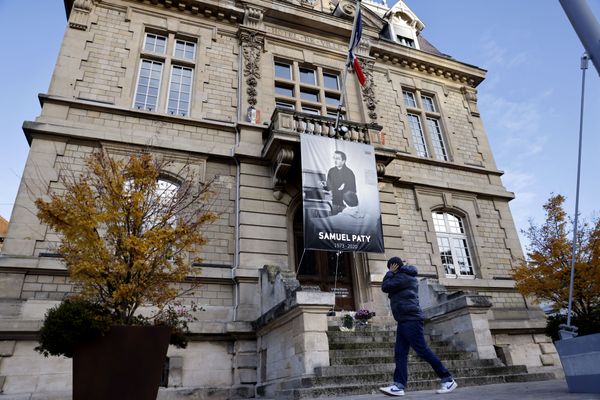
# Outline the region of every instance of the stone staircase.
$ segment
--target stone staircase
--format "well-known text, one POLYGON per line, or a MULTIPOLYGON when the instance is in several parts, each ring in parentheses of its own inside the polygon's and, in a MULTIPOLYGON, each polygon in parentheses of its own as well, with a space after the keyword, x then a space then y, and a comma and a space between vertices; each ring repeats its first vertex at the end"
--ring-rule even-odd
MULTIPOLYGON (((315 376, 296 379, 286 382, 278 393, 276 399, 291 399, 312 398, 380 393, 377 388, 391 384, 394 368, 394 353, 395 327, 387 326, 369 326, 354 332, 341 332, 338 327, 330 327, 328 334, 330 353, 330 366, 315 368, 315 376)), ((450 344, 427 337, 429 345, 451 372, 460 387, 501 383, 534 381, 554 379, 554 373, 528 373, 526 366, 506 366, 498 359, 477 359, 470 353, 453 348, 450 344)), ((429 364, 421 360, 411 351, 409 358, 409 380, 407 390, 411 391, 435 389, 439 387, 439 381, 429 364)))

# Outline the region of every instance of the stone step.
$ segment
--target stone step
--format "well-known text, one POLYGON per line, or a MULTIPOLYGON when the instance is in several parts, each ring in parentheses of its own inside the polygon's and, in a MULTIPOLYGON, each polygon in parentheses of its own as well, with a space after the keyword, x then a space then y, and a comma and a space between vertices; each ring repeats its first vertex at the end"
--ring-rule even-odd
MULTIPOLYGON (((332 385, 307 388, 285 389, 279 391, 276 397, 278 399, 285 400, 308 399, 313 398, 367 394, 376 394, 380 393, 378 389, 380 387, 389 385, 389 380, 371 384, 360 384, 332 385)), ((535 374, 520 374, 468 377, 457 378, 457 382, 460 387, 483 385, 499 383, 527 382, 554 379, 554 375, 547 373, 539 373, 535 374)), ((409 382, 408 390, 415 391, 436 389, 439 385, 439 379, 433 380, 422 380, 409 382)))
MULTIPOLYGON (((315 376, 321 376, 351 375, 363 373, 367 371, 374 373, 380 372, 393 373, 395 367, 394 363, 385 363, 380 364, 374 364, 338 365, 323 367, 319 367, 315 368, 315 376)), ((444 362, 445 366, 452 372, 457 369, 470 367, 473 368, 499 367, 504 365, 497 359, 485 359, 483 360, 475 359, 473 360, 449 360, 444 362)), ((409 371, 424 371, 431 370, 431 366, 426 362, 409 362, 409 371)))
MULTIPOLYGON (((384 342, 387 343, 395 343, 396 334, 395 331, 360 332, 332 332, 327 332, 329 344, 343 344, 376 343, 384 342)), ((425 338, 428 343, 448 344, 448 342, 442 341, 429 335, 425 335, 425 338)))
MULTIPOLYGON (((389 352, 383 356, 373 356, 369 357, 363 356, 353 356, 349 357, 341 356, 334 356, 330 355, 330 361, 331 365, 343 365, 366 364, 394 363, 394 354, 389 352)), ((465 352, 455 351, 453 352, 448 352, 438 353, 437 355, 442 362, 445 362, 449 360, 472 360, 473 356, 469 353, 465 352)), ((409 355, 409 361, 420 361, 421 359, 414 355, 409 355)))
MULTIPOLYGON (((393 346, 360 348, 340 349, 330 349, 329 353, 331 358, 333 356, 340 357, 362 357, 385 356, 394 355, 394 346, 393 346)), ((434 345, 429 347, 435 354, 441 353, 464 352, 455 348, 444 346, 434 345)), ((410 348, 409 355, 416 355, 413 349, 410 348)))
MULTIPOLYGON (((281 389, 304 388, 314 388, 339 385, 338 386, 361 384, 369 385, 392 380, 392 371, 388 372, 364 373, 349 375, 344 375, 313 377, 307 377, 296 380, 286 382, 281 389)), ((492 367, 468 367, 453 369, 452 373, 456 380, 484 376, 506 376, 523 374, 527 374, 527 368, 524 366, 496 366, 492 367)), ((427 371, 417 371, 409 370, 409 382, 426 381, 437 380, 437 375, 430 367, 427 371)))

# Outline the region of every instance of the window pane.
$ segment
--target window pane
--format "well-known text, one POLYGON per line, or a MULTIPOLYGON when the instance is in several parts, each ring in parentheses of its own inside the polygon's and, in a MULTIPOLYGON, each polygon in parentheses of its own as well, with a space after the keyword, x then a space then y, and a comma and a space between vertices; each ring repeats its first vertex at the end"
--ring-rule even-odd
POLYGON ((165 54, 166 44, 166 40, 167 40, 165 36, 155 35, 157 34, 146 33, 145 41, 144 46, 144 50, 147 51, 163 54, 165 54))
POLYGON ((277 94, 283 96, 292 97, 294 96, 293 89, 293 88, 280 85, 276 85, 275 88, 276 95, 277 94))
POLYGON ((313 92, 305 90, 301 90, 300 93, 300 95, 301 99, 309 101, 318 102, 319 100, 319 96, 317 92, 313 92))
POLYGON ((278 78, 286 79, 290 80, 292 79, 291 70, 291 65, 282 63, 275 63, 275 76, 278 78))
POLYGON ((334 74, 324 73, 323 72, 324 86, 329 89, 339 90, 338 76, 334 74))
POLYGON ((428 96, 421 96, 422 103, 425 110, 426 111, 431 112, 435 112, 438 110, 436 110, 433 98, 432 98, 428 96))
POLYGON ((408 107, 416 108, 416 103, 415 98, 413 93, 408 91, 403 91, 403 94, 405 105, 408 107))
POLYGON ((315 108, 309 107, 304 107, 303 105, 302 110, 302 112, 310 114, 319 115, 320 115, 320 110, 315 108))
POLYGON ((191 89, 191 86, 182 83, 183 78, 186 77, 191 80, 192 70, 193 69, 179 66, 173 66, 172 69, 170 86, 168 103, 167 112, 172 115, 187 116, 189 115, 189 101, 191 89))
POLYGON ((138 109, 150 111, 155 111, 157 103, 160 80, 163 64, 156 61, 142 59, 137 87, 136 91, 134 107, 138 109))
POLYGON ((412 114, 408 114, 409 124, 410 128, 417 155, 421 157, 428 157, 428 154, 419 116, 412 114))
POLYGON ((316 83, 315 75, 315 71, 310 69, 300 68, 300 79, 301 83, 312 85, 315 85, 316 83))
POLYGON ((176 40, 174 52, 174 56, 178 58, 186 59, 190 60, 194 60, 195 56, 195 43, 182 40, 176 40))
POLYGON ((294 104, 289 103, 280 101, 276 101, 276 108, 278 108, 294 110, 295 108, 294 104))
POLYGON ((340 103, 340 99, 338 95, 334 95, 326 94, 325 96, 327 105, 338 106, 340 103))
POLYGON ((436 159, 447 161, 448 159, 442 134, 439 122, 437 119, 431 118, 427 118, 428 128, 432 142, 436 159))

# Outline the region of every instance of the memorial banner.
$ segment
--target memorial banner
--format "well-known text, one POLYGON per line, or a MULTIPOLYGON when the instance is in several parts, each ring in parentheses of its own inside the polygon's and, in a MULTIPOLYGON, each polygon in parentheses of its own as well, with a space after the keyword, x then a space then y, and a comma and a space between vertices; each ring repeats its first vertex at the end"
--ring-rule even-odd
POLYGON ((382 253, 384 249, 374 148, 370 145, 313 135, 301 134, 301 154, 303 197, 304 241, 306 249, 338 251, 371 252, 382 253))

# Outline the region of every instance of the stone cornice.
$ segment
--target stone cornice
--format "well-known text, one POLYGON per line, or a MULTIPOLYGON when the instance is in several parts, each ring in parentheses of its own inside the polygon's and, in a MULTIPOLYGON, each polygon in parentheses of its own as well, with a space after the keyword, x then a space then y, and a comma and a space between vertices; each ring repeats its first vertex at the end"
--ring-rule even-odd
POLYGON ((380 62, 388 63, 397 66, 452 81, 462 86, 477 87, 485 78, 486 70, 445 57, 398 45, 398 44, 381 40, 372 43, 370 55, 374 57, 380 62))

